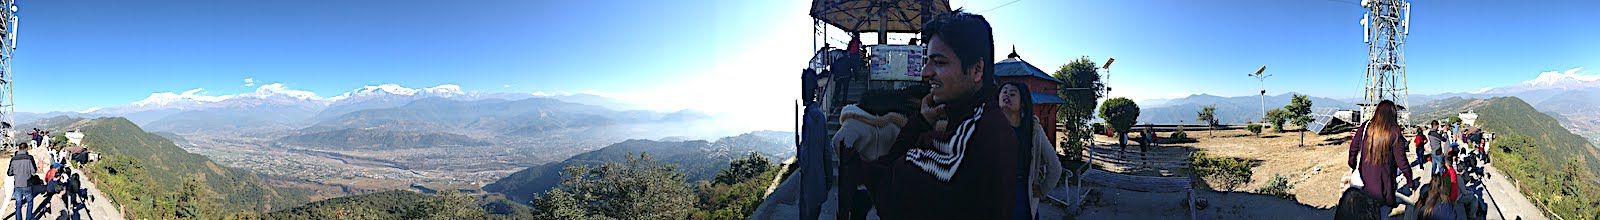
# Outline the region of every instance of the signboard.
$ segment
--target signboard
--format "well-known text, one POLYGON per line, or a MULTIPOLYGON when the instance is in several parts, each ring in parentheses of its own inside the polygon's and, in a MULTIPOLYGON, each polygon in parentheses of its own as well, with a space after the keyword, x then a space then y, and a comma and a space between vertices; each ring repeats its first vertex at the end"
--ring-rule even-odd
POLYGON ((914 81, 922 81, 921 68, 923 64, 923 57, 924 47, 916 45, 874 45, 869 48, 868 55, 870 58, 868 66, 871 80, 914 81))

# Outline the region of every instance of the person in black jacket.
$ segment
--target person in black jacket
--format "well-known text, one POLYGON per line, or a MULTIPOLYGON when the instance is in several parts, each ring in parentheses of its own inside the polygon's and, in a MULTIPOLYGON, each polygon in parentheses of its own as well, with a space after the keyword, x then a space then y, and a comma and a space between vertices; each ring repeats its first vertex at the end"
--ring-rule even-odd
POLYGON ((940 16, 924 25, 922 38, 927 46, 927 56, 922 69, 923 76, 930 86, 929 93, 921 103, 919 116, 908 117, 907 125, 897 136, 889 155, 872 160, 868 185, 880 217, 887 219, 1013 219, 1016 179, 1017 139, 996 99, 998 93, 993 70, 993 37, 990 25, 982 16, 958 11, 940 16))
POLYGON ((32 218, 31 211, 34 192, 32 190, 30 180, 36 172, 36 163, 31 155, 27 153, 30 144, 23 144, 18 147, 18 152, 11 158, 7 175, 14 178, 15 187, 12 195, 16 199, 15 210, 16 219, 22 219, 24 220, 32 218))

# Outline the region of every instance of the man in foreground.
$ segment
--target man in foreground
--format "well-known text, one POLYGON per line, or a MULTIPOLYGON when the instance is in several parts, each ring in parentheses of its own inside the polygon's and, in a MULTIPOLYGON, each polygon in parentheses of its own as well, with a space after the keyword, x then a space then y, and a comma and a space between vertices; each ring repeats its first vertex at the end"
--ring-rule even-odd
POLYGON ((888 219, 1011 219, 1014 204, 1016 139, 996 101, 997 88, 991 66, 993 62, 993 40, 990 24, 981 16, 958 11, 929 21, 923 28, 922 38, 928 47, 922 72, 930 87, 928 96, 923 98, 920 116, 910 117, 906 126, 899 134, 889 155, 871 159, 869 166, 871 178, 868 183, 881 217, 888 219))

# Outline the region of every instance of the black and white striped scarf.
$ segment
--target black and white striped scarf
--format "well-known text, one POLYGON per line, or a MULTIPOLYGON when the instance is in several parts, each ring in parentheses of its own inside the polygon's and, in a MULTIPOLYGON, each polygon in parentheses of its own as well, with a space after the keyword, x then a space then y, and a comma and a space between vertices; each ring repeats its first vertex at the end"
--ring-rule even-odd
POLYGON ((941 181, 948 182, 960 167, 970 138, 976 132, 977 124, 983 114, 985 104, 979 104, 971 116, 960 123, 955 129, 952 138, 947 142, 934 140, 933 149, 918 148, 908 150, 905 159, 923 170, 933 175, 941 181))

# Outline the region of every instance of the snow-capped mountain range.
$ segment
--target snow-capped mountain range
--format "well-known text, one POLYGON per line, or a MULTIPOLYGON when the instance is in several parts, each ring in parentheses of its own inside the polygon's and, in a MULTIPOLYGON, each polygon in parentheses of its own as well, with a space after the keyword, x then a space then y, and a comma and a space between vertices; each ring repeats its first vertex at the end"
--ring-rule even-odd
POLYGON ((325 107, 343 103, 358 102, 376 99, 409 99, 433 97, 453 98, 470 96, 457 85, 446 84, 423 88, 410 88, 395 84, 384 84, 359 88, 331 97, 323 97, 309 91, 291 89, 280 83, 260 85, 254 92, 224 95, 208 95, 204 89, 196 88, 179 93, 169 92, 161 92, 153 93, 143 100, 136 101, 124 106, 91 109, 78 112, 89 114, 124 114, 147 111, 170 110, 197 110, 217 108, 246 107, 279 105, 313 107, 325 107))
POLYGON ((634 108, 609 97, 585 93, 553 93, 537 92, 523 93, 466 91, 456 84, 446 84, 417 88, 393 84, 369 85, 347 91, 334 96, 322 96, 310 91, 293 89, 281 83, 261 84, 252 92, 233 94, 213 95, 200 88, 177 92, 155 92, 143 99, 125 105, 90 109, 75 112, 19 113, 16 118, 18 123, 26 123, 40 119, 58 116, 93 117, 117 116, 125 117, 138 124, 157 130, 175 129, 180 131, 182 127, 192 127, 200 123, 231 123, 246 127, 257 125, 262 127, 293 128, 336 117, 348 113, 370 109, 399 107, 417 100, 436 98, 464 101, 492 99, 515 100, 540 97, 575 103, 601 106, 614 109, 629 109, 634 108))
POLYGON ((1484 94, 1510 94, 1540 90, 1580 90, 1596 88, 1600 88, 1600 74, 1584 75, 1583 67, 1569 69, 1565 71, 1550 71, 1542 73, 1534 79, 1525 81, 1519 84, 1495 88, 1487 88, 1474 92, 1484 94))

